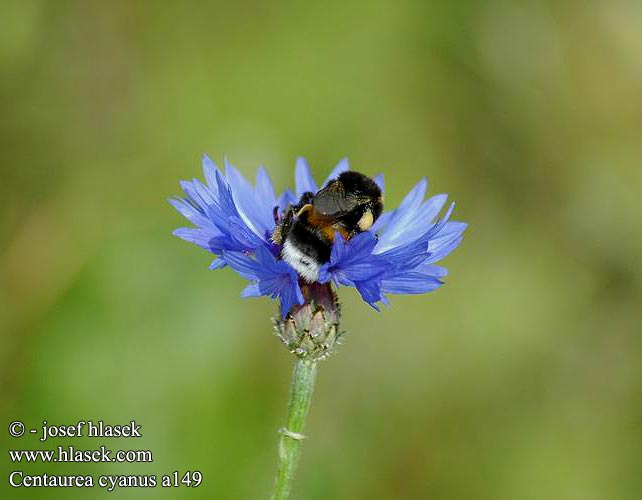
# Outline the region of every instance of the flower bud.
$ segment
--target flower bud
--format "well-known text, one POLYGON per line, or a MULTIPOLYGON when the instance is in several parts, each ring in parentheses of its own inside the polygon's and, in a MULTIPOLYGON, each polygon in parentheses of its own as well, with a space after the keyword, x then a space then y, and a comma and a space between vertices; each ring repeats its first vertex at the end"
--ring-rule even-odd
POLYGON ((304 304, 295 306, 283 320, 279 317, 274 319, 276 336, 281 340, 288 350, 299 358, 317 361, 325 358, 332 354, 346 332, 339 331, 340 315, 340 309, 336 295, 329 283, 324 284, 314 283, 302 283, 301 288, 305 300, 304 304))

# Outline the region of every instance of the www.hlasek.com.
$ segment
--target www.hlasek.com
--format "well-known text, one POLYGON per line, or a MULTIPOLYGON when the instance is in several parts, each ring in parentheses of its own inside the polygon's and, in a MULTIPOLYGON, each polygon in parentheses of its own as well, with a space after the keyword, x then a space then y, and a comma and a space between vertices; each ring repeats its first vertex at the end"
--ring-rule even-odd
MULTIPOLYGON (((64 475, 43 473, 38 475, 28 474, 20 470, 13 470, 8 476, 9 484, 15 488, 45 488, 49 487, 78 488, 99 486, 110 491, 120 488, 138 487, 142 488, 167 487, 198 487, 202 481, 201 471, 172 472, 160 475, 84 475, 68 474, 64 475)), ((12 464, 41 462, 45 464, 56 463, 100 462, 123 463, 153 462, 152 450, 112 450, 103 445, 95 449, 78 449, 74 446, 58 446, 54 449, 45 450, 13 449, 8 451, 12 464)), ((75 438, 79 437, 98 438, 142 438, 141 425, 132 420, 127 425, 110 425, 100 421, 80 421, 73 425, 51 425, 45 421, 37 428, 28 429, 22 421, 14 421, 9 426, 9 434, 15 438, 34 436, 40 443, 59 438, 75 438)))

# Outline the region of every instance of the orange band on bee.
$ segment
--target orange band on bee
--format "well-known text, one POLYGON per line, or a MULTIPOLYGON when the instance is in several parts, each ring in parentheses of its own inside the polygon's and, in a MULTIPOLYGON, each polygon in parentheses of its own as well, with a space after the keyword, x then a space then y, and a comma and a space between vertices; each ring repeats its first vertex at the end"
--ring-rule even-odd
POLYGON ((315 210, 311 204, 306 204, 301 208, 297 214, 297 217, 306 216, 309 225, 319 229, 325 238, 334 243, 335 233, 339 232, 346 241, 349 238, 349 234, 344 227, 336 223, 335 219, 321 214, 315 210))

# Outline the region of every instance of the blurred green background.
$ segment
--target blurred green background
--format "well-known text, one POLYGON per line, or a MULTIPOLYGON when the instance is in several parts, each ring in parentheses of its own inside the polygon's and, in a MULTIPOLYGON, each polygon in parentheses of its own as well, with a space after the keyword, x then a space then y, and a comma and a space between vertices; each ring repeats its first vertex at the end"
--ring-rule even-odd
POLYGON ((185 222, 166 202, 184 178, 201 177, 200 158, 204 151, 219 162, 225 154, 248 176, 265 164, 279 190, 293 184, 294 158, 305 155, 319 180, 345 155, 357 171, 386 174, 388 208, 395 206, 420 177, 429 176, 431 193, 448 192, 457 203, 455 219, 471 223, 462 246, 445 262, 451 273, 445 288, 425 296, 393 297, 393 307, 377 315, 350 290, 341 290, 347 339, 340 352, 321 367, 295 490, 299 499, 642 499, 642 250, 640 194, 642 186, 642 4, 637 1, 493 1, 247 2, 132 2, 1 0, 0 31, 0 327, 2 498, 267 498, 272 485, 278 429, 283 423, 292 359, 270 332, 275 304, 266 299, 240 300, 243 280, 230 271, 208 272, 211 255, 170 235, 185 222), (198 489, 9 489, 9 470, 35 473, 156 474, 199 469, 205 478, 198 489), (9 438, 6 428, 16 418, 35 428, 43 422, 70 424, 87 419, 142 423, 143 439, 118 441, 58 440, 39 445, 35 437, 9 438), (54 448, 59 445, 153 450, 154 464, 10 464, 6 449, 54 448))

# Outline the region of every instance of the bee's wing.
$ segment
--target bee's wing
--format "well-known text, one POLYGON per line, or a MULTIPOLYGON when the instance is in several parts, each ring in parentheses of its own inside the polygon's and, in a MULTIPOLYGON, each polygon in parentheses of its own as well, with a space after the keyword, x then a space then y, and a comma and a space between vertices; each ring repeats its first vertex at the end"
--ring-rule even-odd
POLYGON ((348 212, 358 206, 360 201, 359 197, 354 194, 345 192, 341 183, 337 181, 332 181, 317 193, 314 197, 312 201, 313 206, 316 212, 328 216, 338 216, 348 212))

